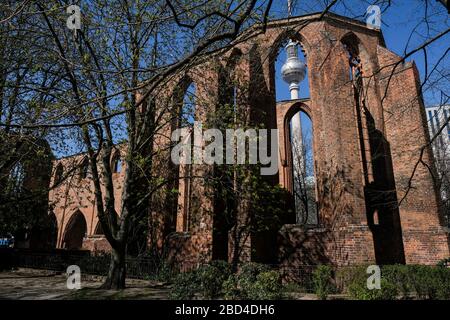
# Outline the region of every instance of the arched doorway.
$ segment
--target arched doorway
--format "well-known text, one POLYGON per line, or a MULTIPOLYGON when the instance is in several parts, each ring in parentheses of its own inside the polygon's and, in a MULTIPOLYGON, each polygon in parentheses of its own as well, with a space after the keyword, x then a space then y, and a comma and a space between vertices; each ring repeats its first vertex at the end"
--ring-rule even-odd
POLYGON ((66 227, 63 240, 63 248, 71 250, 76 250, 81 249, 83 244, 83 240, 86 234, 87 230, 87 226, 85 218, 83 214, 78 209, 71 217, 66 227))
POLYGON ((282 185, 293 195, 293 207, 295 215, 290 219, 291 223, 303 225, 317 225, 319 221, 318 214, 318 207, 316 183, 316 172, 314 156, 314 136, 313 123, 310 116, 311 111, 305 103, 298 102, 293 104, 284 105, 281 113, 284 118, 282 132, 281 145, 283 166, 281 174, 283 179, 281 179, 282 185))
POLYGON ((171 218, 166 225, 166 235, 173 231, 181 232, 185 232, 189 231, 192 222, 191 215, 193 203, 192 184, 194 153, 194 136, 193 132, 196 118, 197 90, 196 85, 190 77, 186 76, 180 82, 174 92, 173 99, 174 108, 172 120, 172 132, 178 129, 181 148, 176 151, 171 151, 178 157, 178 161, 174 162, 170 162, 171 181, 169 184, 169 190, 177 190, 177 193, 169 192, 167 201, 171 218))
POLYGON ((289 121, 289 136, 292 168, 291 172, 292 176, 296 223, 303 225, 316 225, 318 222, 317 208, 316 183, 314 161, 313 138, 313 131, 311 119, 307 113, 302 110, 293 115, 289 121))
MULTIPOLYGON (((230 257, 236 253, 231 250, 231 244, 238 241, 234 233, 229 231, 236 225, 236 221, 238 206, 239 193, 242 183, 236 167, 225 164, 216 164, 214 167, 214 204, 212 246, 212 259, 228 261, 230 257)), ((225 137, 227 129, 239 127, 245 121, 242 116, 243 110, 241 109, 243 97, 243 85, 240 84, 241 78, 239 67, 239 63, 241 63, 242 54, 241 50, 234 48, 219 70, 219 82, 218 99, 215 113, 213 119, 214 126, 220 130, 225 137)))
POLYGON ((284 32, 278 37, 272 46, 271 59, 271 77, 277 105, 277 118, 283 119, 282 124, 281 152, 280 183, 292 194, 292 198, 294 214, 288 220, 292 223, 303 225, 314 225, 318 224, 317 205, 317 197, 314 159, 313 126, 311 118, 311 112, 306 105, 310 97, 307 54, 308 43, 301 34, 294 32, 284 32))

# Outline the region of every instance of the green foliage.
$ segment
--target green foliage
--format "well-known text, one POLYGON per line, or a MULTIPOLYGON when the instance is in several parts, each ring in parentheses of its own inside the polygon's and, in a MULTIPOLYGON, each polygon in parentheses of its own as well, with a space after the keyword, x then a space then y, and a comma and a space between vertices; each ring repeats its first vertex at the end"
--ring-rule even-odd
POLYGON ((411 287, 409 279, 410 279, 409 271, 409 267, 405 265, 387 265, 382 267, 382 275, 391 283, 395 285, 398 289, 399 293, 404 297, 409 297, 412 291, 413 291, 411 287))
POLYGON ((352 299, 361 300, 391 300, 395 299, 398 293, 398 290, 395 284, 394 284, 382 275, 381 282, 380 280, 381 289, 375 289, 371 290, 367 288, 367 280, 369 276, 366 272, 368 266, 353 266, 351 267, 346 267, 339 270, 338 269, 337 280, 344 292, 348 293, 352 299))
POLYGON ((231 275, 231 267, 227 262, 221 261, 214 261, 209 264, 201 267, 199 269, 189 272, 181 273, 175 278, 174 283, 169 296, 172 299, 178 300, 194 298, 196 294, 200 294, 203 298, 210 299, 217 298, 222 292, 223 284, 231 275))
POLYGON ((361 283, 360 281, 356 281, 350 284, 348 288, 348 291, 351 297, 358 300, 394 300, 397 295, 397 290, 396 286, 384 278, 381 278, 381 289, 377 289, 369 290, 366 284, 366 280, 361 283))
POLYGON ((447 267, 439 267, 435 268, 437 274, 437 278, 441 281, 438 282, 437 291, 437 299, 444 300, 450 300, 450 269, 447 267))
POLYGON ((223 289, 224 298, 230 300, 238 299, 261 300, 265 300, 280 299, 282 296, 282 286, 280 274, 276 271, 272 271, 265 265, 253 263, 248 263, 243 265, 240 271, 236 274, 230 276, 227 281, 224 282, 223 289))
POLYGON ((273 300, 280 299, 282 295, 282 289, 281 278, 280 274, 276 271, 267 271, 259 274, 256 281, 253 286, 251 286, 249 291, 247 295, 250 299, 263 300, 273 300))
POLYGON ((315 269, 313 273, 313 277, 314 289, 317 296, 322 300, 326 300, 328 296, 333 290, 333 286, 332 281, 333 271, 331 267, 325 265, 321 265, 315 269))
POLYGON ((9 134, 0 130, 0 167, 2 171, 0 175, 0 216, 0 236, 14 235, 17 239, 22 234, 26 232, 32 234, 49 234, 54 226, 49 218, 48 192, 47 187, 50 182, 50 176, 52 155, 48 145, 45 141, 26 135, 9 134))
POLYGON ((419 299, 439 299, 446 300, 450 299, 450 269, 444 267, 420 265, 387 265, 382 267, 381 284, 381 290, 368 290, 366 283, 368 277, 365 266, 347 267, 339 270, 337 276, 337 281, 343 291, 348 293, 353 299, 372 300, 384 300, 395 299, 399 295, 403 298, 409 298, 413 296, 419 299))
POLYGON ((233 274, 223 283, 222 292, 225 300, 236 300, 241 298, 241 291, 238 286, 238 278, 237 276, 233 274))
MULTIPOLYGON (((328 295, 335 290, 334 283, 342 292, 346 292, 352 299, 363 300, 392 300, 399 297, 404 298, 416 297, 420 299, 450 299, 450 269, 444 267, 416 265, 387 265, 381 267, 381 289, 375 289, 371 290, 367 288, 367 266, 359 266, 345 267, 338 269, 333 280, 333 268, 323 265, 317 267, 312 275, 315 292, 320 299, 327 299, 328 295)), ((283 295, 283 289, 280 274, 272 270, 266 265, 254 263, 247 263, 242 265, 238 273, 232 274, 230 265, 223 261, 215 261, 194 271, 177 275, 169 298, 176 299, 193 299, 197 294, 204 298, 211 299, 222 296, 228 300, 242 299, 261 300, 280 299, 283 295)))
POLYGON ((269 271, 270 269, 267 265, 251 262, 250 262, 243 265, 242 266, 240 270, 240 278, 248 280, 249 282, 253 282, 256 281, 257 277, 260 273, 269 271))
POLYGON ((288 294, 295 293, 303 293, 307 291, 307 290, 305 287, 298 283, 294 282, 288 282, 290 283, 286 283, 283 287, 283 291, 288 294))
POLYGON ((442 267, 428 266, 418 265, 409 266, 409 275, 408 282, 411 288, 415 291, 417 296, 421 299, 450 299, 450 269, 442 267))
POLYGON ((167 282, 171 280, 175 276, 175 272, 173 267, 165 261, 164 261, 162 262, 161 262, 157 269, 157 271, 153 278, 153 280, 164 282, 167 282))
POLYGON ((200 286, 200 283, 197 271, 187 272, 178 274, 174 280, 174 284, 169 294, 169 299, 176 300, 186 300, 193 299, 195 295, 199 290, 200 286))
POLYGON ((223 261, 214 261, 209 264, 200 268, 197 272, 200 280, 200 289, 201 293, 204 298, 211 299, 215 298, 219 296, 222 290, 223 283, 230 277, 231 273, 231 266, 227 262, 223 261))
POLYGON ((350 266, 342 267, 338 268, 335 276, 336 278, 336 286, 340 292, 348 293, 349 285, 355 282, 362 282, 367 280, 367 276, 366 272, 367 266, 362 265, 360 266, 350 266))

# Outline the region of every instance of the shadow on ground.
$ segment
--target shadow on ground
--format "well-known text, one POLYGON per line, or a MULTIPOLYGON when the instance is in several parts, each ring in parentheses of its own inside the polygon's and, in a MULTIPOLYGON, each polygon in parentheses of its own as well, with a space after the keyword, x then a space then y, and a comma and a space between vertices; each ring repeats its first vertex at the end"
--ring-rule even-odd
POLYGON ((118 291, 98 289, 103 282, 103 277, 91 276, 83 277, 81 283, 82 288, 79 290, 71 290, 67 289, 66 281, 66 276, 60 273, 51 271, 27 269, 19 269, 19 270, 7 272, 0 272, 0 299, 17 300, 67 300, 78 299, 101 300, 128 299, 139 300, 137 299, 149 300, 167 299, 169 288, 163 284, 152 281, 140 280, 131 279, 127 280, 127 289, 118 291))

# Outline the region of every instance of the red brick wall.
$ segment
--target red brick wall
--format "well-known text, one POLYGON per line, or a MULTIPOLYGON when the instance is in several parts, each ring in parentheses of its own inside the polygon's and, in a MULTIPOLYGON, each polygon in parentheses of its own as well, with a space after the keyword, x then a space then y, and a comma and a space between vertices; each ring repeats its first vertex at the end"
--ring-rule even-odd
MULTIPOLYGON (((386 162, 387 168, 393 171, 395 185, 391 191, 400 204, 399 212, 405 259, 407 263, 433 263, 449 255, 448 236, 440 224, 436 193, 430 173, 425 166, 419 165, 414 175, 413 186, 405 197, 408 178, 412 173, 422 147, 427 143, 427 132, 422 101, 417 99, 419 92, 417 71, 412 64, 400 65, 392 79, 385 99, 384 95, 390 69, 383 66, 399 58, 383 47, 383 40, 379 32, 368 29, 361 23, 330 15, 319 21, 317 15, 272 22, 264 35, 253 28, 254 36, 236 46, 242 54, 232 72, 238 74, 239 83, 243 88, 239 94, 239 101, 250 122, 263 122, 267 128, 278 128, 280 132, 280 173, 273 179, 291 191, 290 164, 286 160, 284 128, 286 115, 294 108, 304 108, 311 117, 313 125, 314 152, 320 225, 312 230, 293 225, 285 225, 278 234, 279 262, 285 266, 328 262, 339 265, 372 263, 379 259, 380 252, 374 239, 374 228, 368 219, 366 192, 369 182, 364 179, 361 150, 354 92, 349 76, 348 56, 340 40, 347 36, 356 40, 363 66, 364 82, 366 90, 365 104, 377 131, 385 140, 392 163, 386 162), (275 99, 274 60, 278 46, 291 35, 301 42, 306 52, 309 76, 310 98, 302 104, 287 102, 276 104, 275 99)), ((168 189, 162 189, 153 202, 153 220, 158 222, 151 226, 154 237, 161 249, 168 249, 169 257, 178 264, 195 265, 212 259, 214 213, 214 192, 199 177, 193 182, 194 196, 199 202, 189 217, 167 214, 168 189), (189 218, 190 230, 181 230, 189 218)), ((73 181, 53 190, 49 197, 58 220, 60 246, 63 232, 69 217, 77 209, 85 215, 89 236, 94 232, 97 219, 90 181, 73 181)), ((221 56, 214 57, 186 73, 196 85, 198 98, 196 118, 205 122, 216 107, 219 89, 218 64, 226 68, 231 50, 221 56)), ((171 103, 173 94, 184 74, 167 81, 157 102, 159 110, 164 110, 167 103, 171 103)), ((170 177, 170 152, 162 151, 155 159, 155 173, 164 177, 170 177)), ((169 145, 172 129, 168 123, 155 141, 155 148, 165 149, 169 145)), ((213 173, 212 167, 197 165, 194 170, 200 177, 213 173)), ((247 260, 251 255, 252 239, 245 242, 248 247, 240 259, 247 260)), ((432 166, 430 148, 425 148, 422 161, 432 166)), ((120 174, 115 179, 117 186, 116 205, 120 204, 120 174)), ((244 206, 239 221, 244 221, 251 208, 244 206)), ((92 240, 85 241, 85 246, 91 248, 103 246, 92 240)), ((393 237, 386 230, 377 235, 386 238, 393 237)), ((158 121, 168 121, 171 115, 163 114, 158 121)), ((61 160, 62 163, 77 160, 80 156, 61 160)), ((234 245, 230 240, 229 253, 234 245)), ((180 192, 185 186, 179 185, 180 192)))
POLYGON ((414 63, 402 63, 398 64, 392 77, 393 63, 399 59, 386 49, 379 47, 380 60, 387 66, 392 65, 381 73, 380 86, 383 92, 387 92, 384 104, 386 132, 391 145, 397 194, 400 201, 400 213, 405 253, 407 263, 434 264, 444 258, 449 256, 449 244, 448 233, 443 226, 443 220, 442 213, 438 207, 437 193, 433 183, 432 172, 434 172, 434 164, 427 132, 425 110, 419 94, 419 75, 414 63))

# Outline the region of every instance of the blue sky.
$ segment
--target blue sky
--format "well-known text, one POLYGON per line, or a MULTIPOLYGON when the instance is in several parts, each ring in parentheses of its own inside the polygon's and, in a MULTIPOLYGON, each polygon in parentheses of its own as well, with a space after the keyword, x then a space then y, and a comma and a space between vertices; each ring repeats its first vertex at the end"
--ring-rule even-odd
MULTIPOLYGON (((432 2, 426 11, 423 0, 391 0, 391 7, 382 13, 382 24, 381 28, 387 48, 397 54, 402 56, 419 47, 426 41, 449 28, 449 21, 447 12, 441 4, 432 2), (427 11, 428 24, 423 20, 427 11)), ((436 105, 447 101, 449 93, 450 62, 445 53, 450 43, 450 36, 448 35, 427 47, 428 71, 426 68, 424 52, 420 51, 409 57, 407 61, 415 60, 422 82, 425 78, 427 73, 431 71, 438 62, 437 68, 430 78, 429 85, 425 84, 423 90, 425 105, 436 105), (439 84, 430 81, 435 79, 440 79, 439 84), (442 80, 442 76, 446 76, 446 79, 442 80)), ((366 21, 365 14, 368 6, 376 1, 350 0, 343 0, 347 6, 341 5, 334 7, 331 11, 338 14, 363 21, 366 21)), ((280 70, 286 59, 285 50, 281 50, 276 63, 276 89, 277 101, 290 99, 288 85, 282 80, 280 70)), ((324 1, 308 1, 298 0, 294 8, 293 15, 302 15, 321 11, 325 9, 323 5, 312 5, 311 3, 319 3, 324 1)), ((303 138, 306 145, 312 145, 311 123, 308 117, 302 113, 301 118, 303 138)), ((287 16, 287 0, 275 3, 272 14, 275 18, 283 18, 287 16)), ((300 85, 300 98, 309 97, 309 88, 307 78, 300 85)), ((300 54, 300 59, 305 62, 304 56, 300 54)), ((307 170, 310 175, 312 172, 312 167, 307 170)))
MULTIPOLYGON (((391 0, 392 4, 388 10, 382 13, 382 30, 387 48, 400 55, 414 49, 431 37, 449 28, 449 21, 447 12, 443 6, 435 1, 429 1, 428 13, 431 17, 429 27, 422 21, 425 9, 423 0, 391 0)), ((450 61, 447 55, 440 63, 439 70, 447 79, 438 83, 433 91, 425 86, 424 95, 426 105, 433 105, 441 103, 442 93, 437 88, 449 95, 450 61)), ((332 12, 345 16, 365 21, 365 13, 368 6, 375 1, 365 0, 339 0, 340 5, 333 7, 332 12)), ((447 49, 450 42, 450 35, 447 35, 434 44, 428 47, 428 70, 432 70, 447 49)), ((294 9, 293 15, 301 15, 323 11, 325 0, 297 0, 294 9)), ((279 75, 279 71, 285 60, 284 49, 280 54, 276 65, 277 73, 277 100, 286 100, 290 98, 288 85, 284 83, 279 75)), ((287 0, 275 0, 271 14, 271 18, 283 18, 287 16, 287 0)), ((425 76, 424 56, 421 51, 408 58, 408 61, 414 60, 418 67, 422 81, 425 76)), ((308 87, 306 79, 300 85, 300 97, 308 96, 308 87)), ((55 150, 59 157, 73 152, 59 152, 55 150)), ((118 123, 124 120, 123 116, 113 120, 118 123)), ((439 77, 439 72, 434 74, 439 77)), ((305 122, 304 116, 301 122, 305 122)))
MULTIPOLYGON (((424 21, 425 9, 424 0, 391 0, 392 5, 382 15, 382 25, 381 29, 384 36, 387 48, 397 54, 402 55, 417 48, 427 40, 450 27, 449 15, 443 6, 435 1, 429 1, 428 14, 428 26, 424 21)), ((433 105, 441 103, 442 91, 449 96, 450 60, 448 54, 440 62, 438 68, 439 72, 433 72, 433 79, 439 77, 440 81, 431 88, 427 85, 424 86, 424 97, 426 105, 433 105), (442 76, 446 76, 446 80, 442 80, 442 76)), ((347 6, 341 5, 332 8, 332 12, 360 20, 365 21, 364 15, 368 6, 376 1, 352 0, 347 0, 343 2, 347 6)), ((450 35, 448 34, 427 48, 428 64, 428 71, 431 71, 450 45, 450 35)), ((294 15, 302 15, 323 10, 324 6, 319 3, 324 1, 298 0, 294 10, 294 15)), ((421 51, 411 56, 406 61, 416 61, 422 81, 425 77, 424 53, 421 51)), ((278 18, 287 17, 287 8, 287 1, 277 1, 271 14, 278 18)), ((284 100, 289 98, 288 86, 278 76, 277 81, 277 100, 284 100)), ((282 51, 277 62, 277 69, 279 69, 286 58, 282 51)), ((300 96, 304 96, 308 89, 306 83, 301 83, 300 96)))

